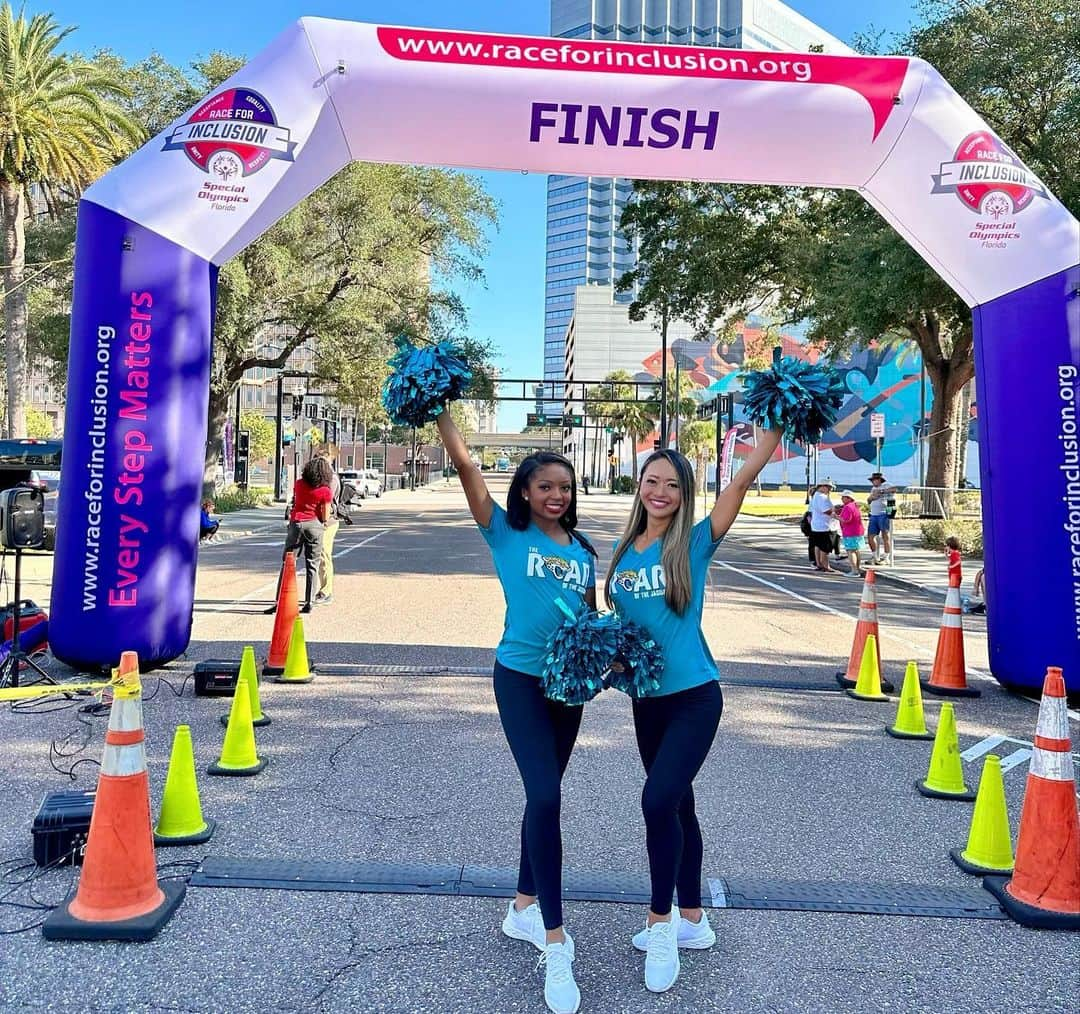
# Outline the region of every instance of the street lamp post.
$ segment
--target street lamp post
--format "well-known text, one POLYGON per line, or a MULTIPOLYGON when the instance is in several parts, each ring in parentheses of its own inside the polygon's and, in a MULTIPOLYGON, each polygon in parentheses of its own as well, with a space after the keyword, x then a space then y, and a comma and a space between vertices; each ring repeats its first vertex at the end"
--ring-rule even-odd
POLYGON ((665 301, 661 311, 661 388, 660 393, 661 397, 660 416, 660 449, 668 449, 667 371, 667 343, 668 321, 668 309, 665 301))

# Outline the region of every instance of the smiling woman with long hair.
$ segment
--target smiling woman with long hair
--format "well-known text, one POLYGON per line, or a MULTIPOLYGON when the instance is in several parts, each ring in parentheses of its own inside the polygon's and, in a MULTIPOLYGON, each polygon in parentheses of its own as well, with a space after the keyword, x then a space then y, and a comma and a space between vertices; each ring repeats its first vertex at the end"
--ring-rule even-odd
POLYGON ((605 584, 605 598, 620 616, 641 626, 663 651, 664 666, 658 690, 632 702, 636 738, 646 777, 641 799, 651 880, 651 900, 645 928, 633 938, 634 947, 645 952, 645 986, 660 993, 672 987, 679 973, 678 946, 705 949, 716 941, 703 910, 700 893, 703 841, 695 810, 692 782, 707 757, 717 730, 723 706, 716 665, 700 628, 710 561, 737 515, 749 487, 779 445, 780 431, 766 431, 728 487, 719 494, 708 518, 694 524, 694 475, 689 461, 675 450, 657 450, 643 464, 629 522, 615 549, 605 584), (679 910, 673 912, 672 899, 677 890, 679 910))
POLYGON ((580 1006, 580 993, 573 976, 574 944, 563 928, 561 883, 562 851, 560 822, 561 781, 576 740, 584 708, 549 700, 540 689, 549 638, 564 619, 558 600, 577 613, 586 605, 595 609, 595 550, 577 530, 576 483, 573 466, 564 456, 544 451, 529 456, 518 466, 509 488, 506 510, 495 504, 482 477, 448 411, 437 416, 437 425, 445 447, 459 475, 471 513, 491 551, 506 603, 504 631, 496 652, 494 694, 501 723, 525 789, 526 805, 521 827, 519 872, 516 897, 509 905, 501 928, 507 936, 529 942, 542 951, 545 970, 545 1002, 555 1014, 573 1014, 580 1006))

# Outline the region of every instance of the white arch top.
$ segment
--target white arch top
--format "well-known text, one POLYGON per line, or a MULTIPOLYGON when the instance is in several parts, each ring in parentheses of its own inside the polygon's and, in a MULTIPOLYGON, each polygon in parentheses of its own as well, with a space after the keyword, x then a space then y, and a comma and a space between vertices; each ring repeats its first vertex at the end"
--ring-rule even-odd
POLYGON ((220 89, 88 190, 84 199, 120 213, 216 264, 223 264, 351 160, 564 173, 857 188, 969 305, 980 304, 1078 263, 1079 224, 931 66, 919 60, 894 57, 849 57, 492 35, 304 18, 294 24, 220 89))

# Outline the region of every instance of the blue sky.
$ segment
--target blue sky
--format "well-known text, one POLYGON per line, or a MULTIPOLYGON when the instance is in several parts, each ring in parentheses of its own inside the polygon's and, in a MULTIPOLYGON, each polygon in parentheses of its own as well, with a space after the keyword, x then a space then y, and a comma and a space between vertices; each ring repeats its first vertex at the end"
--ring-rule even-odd
MULTIPOLYGON (((316 0, 228 0, 226 4, 148 3, 144 0, 55 0, 49 4, 28 0, 27 12, 51 11, 61 25, 78 25, 70 45, 86 52, 107 46, 129 61, 139 60, 155 50, 180 66, 217 49, 252 56, 264 47, 285 25, 303 14, 376 22, 541 35, 548 34, 549 0, 316 0)), ((539 377, 542 373, 545 177, 502 173, 480 173, 485 186, 501 205, 499 232, 492 233, 486 263, 486 285, 460 289, 469 309, 471 334, 493 342, 500 349, 499 362, 506 376, 539 377)), ((844 41, 872 27, 889 32, 901 32, 913 21, 915 0, 789 0, 788 5, 844 41)), ((500 428, 521 428, 526 409, 524 405, 500 413, 500 428)))

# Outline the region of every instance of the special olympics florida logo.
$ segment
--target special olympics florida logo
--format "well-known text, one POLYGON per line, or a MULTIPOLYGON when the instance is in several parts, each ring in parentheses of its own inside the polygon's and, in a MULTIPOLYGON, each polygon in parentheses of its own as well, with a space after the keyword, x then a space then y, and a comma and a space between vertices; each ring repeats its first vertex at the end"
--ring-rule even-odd
POLYGON ((232 88, 209 98, 195 110, 185 123, 173 129, 166 138, 162 151, 183 149, 193 163, 205 172, 227 183, 237 176, 248 177, 259 171, 274 158, 292 162, 297 142, 290 140, 290 130, 279 125, 268 101, 260 93, 244 88, 232 88))
POLYGON ((933 184, 932 194, 955 193, 962 203, 974 212, 997 219, 1007 214, 1023 211, 1037 197, 1050 198, 1046 188, 1000 140, 986 130, 967 135, 960 144, 952 161, 941 163, 939 174, 932 174, 933 184))

